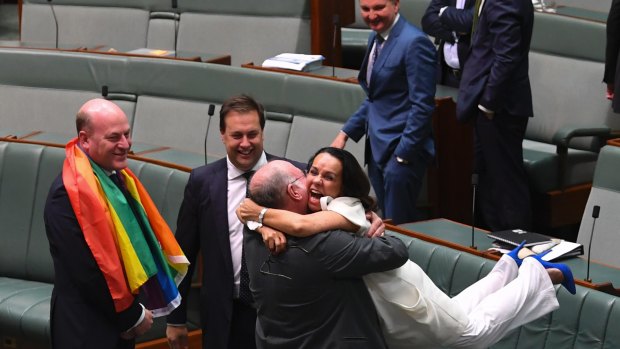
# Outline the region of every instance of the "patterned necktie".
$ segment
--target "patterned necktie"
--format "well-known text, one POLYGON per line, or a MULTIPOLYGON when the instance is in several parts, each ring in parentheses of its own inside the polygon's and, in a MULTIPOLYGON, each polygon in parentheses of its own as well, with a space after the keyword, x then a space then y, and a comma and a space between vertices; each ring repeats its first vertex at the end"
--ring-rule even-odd
MULTIPOLYGON (((252 306, 253 304, 253 298, 249 286, 249 276, 246 264, 245 251, 242 246, 242 255, 240 275, 240 281, 239 298, 242 303, 252 306)), ((241 175, 246 179, 246 197, 250 196, 249 195, 249 185, 251 176, 253 175, 255 171, 248 171, 241 175)))
POLYGON ((374 42, 374 47, 372 52, 370 56, 367 68, 367 77, 366 75, 367 86, 369 86, 371 78, 373 68, 377 58, 378 58, 384 42, 384 38, 380 35, 376 34, 374 42))

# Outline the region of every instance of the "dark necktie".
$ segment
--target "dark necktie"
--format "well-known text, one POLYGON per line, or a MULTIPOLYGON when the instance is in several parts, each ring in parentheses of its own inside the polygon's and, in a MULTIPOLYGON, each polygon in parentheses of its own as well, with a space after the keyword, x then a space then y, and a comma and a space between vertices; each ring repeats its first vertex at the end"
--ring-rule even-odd
POLYGON ((482 0, 476 0, 473 10, 474 11, 473 16, 472 26, 470 38, 470 45, 473 43, 474 39, 474 35, 477 28, 477 26, 479 19, 480 8, 482 3, 482 0))
POLYGON ((114 183, 118 187, 122 190, 123 186, 121 182, 119 177, 118 177, 117 173, 113 173, 109 175, 109 177, 114 183))
MULTIPOLYGON (((246 264, 245 251, 242 246, 242 255, 240 275, 240 279, 239 300, 244 303, 251 306, 253 303, 253 298, 251 292, 249 288, 249 276, 246 264)), ((246 179, 246 198, 249 194, 249 185, 251 176, 253 175, 255 171, 248 171, 241 175, 246 179)))
POLYGON ((384 38, 380 35, 376 34, 374 42, 374 48, 370 57, 369 60, 367 68, 367 86, 368 84, 369 86, 373 68, 376 61, 379 56, 381 50, 384 42, 384 38))

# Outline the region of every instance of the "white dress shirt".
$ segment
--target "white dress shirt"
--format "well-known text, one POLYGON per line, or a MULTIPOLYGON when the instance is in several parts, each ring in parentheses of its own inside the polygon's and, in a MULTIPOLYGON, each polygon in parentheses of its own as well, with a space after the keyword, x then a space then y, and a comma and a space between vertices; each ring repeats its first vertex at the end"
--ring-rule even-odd
MULTIPOLYGON (((246 190, 247 186, 245 177, 242 175, 248 171, 243 171, 235 167, 227 156, 227 207, 229 230, 229 236, 235 287, 234 290, 234 297, 238 297, 239 293, 240 276, 243 242, 243 230, 244 226, 238 218, 235 211, 240 206, 241 202, 246 196, 246 190)), ((267 163, 266 154, 263 152, 257 163, 251 170, 256 171, 267 163)))

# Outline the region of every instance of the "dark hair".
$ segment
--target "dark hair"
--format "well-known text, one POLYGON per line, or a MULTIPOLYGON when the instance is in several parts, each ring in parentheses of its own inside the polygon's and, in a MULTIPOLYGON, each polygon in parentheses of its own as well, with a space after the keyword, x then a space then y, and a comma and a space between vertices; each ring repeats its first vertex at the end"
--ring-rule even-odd
POLYGON ((259 121, 261 129, 264 129, 265 123, 265 116, 264 107, 258 102, 251 97, 244 94, 240 95, 234 96, 226 100, 223 104, 220 110, 220 121, 219 125, 221 134, 225 131, 226 126, 225 121, 226 116, 232 111, 235 111, 239 113, 247 113, 252 111, 256 111, 259 116, 259 121))
POLYGON ((309 159, 308 163, 307 172, 311 169, 314 160, 316 156, 322 153, 326 153, 334 157, 339 160, 342 166, 342 188, 341 195, 360 199, 363 205, 366 210, 374 210, 376 207, 376 200, 369 195, 370 189, 370 183, 366 174, 354 156, 349 152, 343 149, 332 147, 325 147, 320 149, 309 159))

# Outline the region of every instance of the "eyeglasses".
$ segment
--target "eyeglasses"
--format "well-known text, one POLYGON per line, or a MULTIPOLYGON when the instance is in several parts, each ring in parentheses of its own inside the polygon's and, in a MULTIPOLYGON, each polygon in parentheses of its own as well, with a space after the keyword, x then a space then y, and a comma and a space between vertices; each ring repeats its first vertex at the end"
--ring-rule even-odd
MULTIPOLYGON (((259 272, 264 275, 267 275, 281 277, 290 280, 292 280, 292 278, 286 275, 277 273, 272 273, 270 269, 271 265, 277 263, 277 259, 271 257, 274 257, 271 253, 270 254, 266 260, 262 263, 260 269, 259 267, 259 272), (263 270, 266 268, 268 270, 263 270)), ((306 253, 310 253, 307 250, 300 246, 294 245, 289 245, 288 248, 296 248, 301 250, 306 253)))
POLYGON ((295 179, 288 184, 293 184, 299 180, 300 179, 305 177, 305 175, 301 175, 303 176, 300 176, 295 179))

